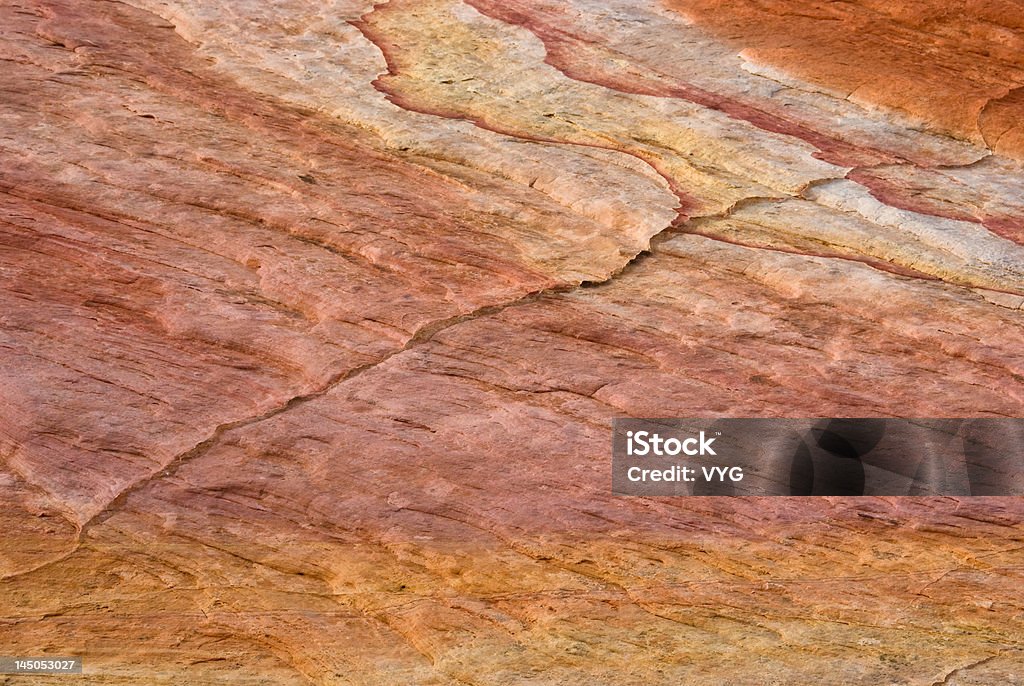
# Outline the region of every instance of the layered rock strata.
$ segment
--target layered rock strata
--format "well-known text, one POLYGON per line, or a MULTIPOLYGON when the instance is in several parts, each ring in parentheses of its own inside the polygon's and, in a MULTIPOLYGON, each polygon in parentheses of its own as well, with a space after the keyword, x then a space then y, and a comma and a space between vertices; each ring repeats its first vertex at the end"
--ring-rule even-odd
POLYGON ((1024 507, 1018 498, 666 499, 610 495, 610 424, 616 416, 1019 416, 1024 408, 1024 178, 1015 128, 1021 31, 1011 7, 967 4, 958 15, 926 1, 895 9, 875 3, 664 4, 618 0, 429 0, 274 2, 17 0, 0 7, 0 336, 0 521, 0 644, 8 655, 84 655, 87 683, 548 684, 1023 684, 1021 581, 1024 507))

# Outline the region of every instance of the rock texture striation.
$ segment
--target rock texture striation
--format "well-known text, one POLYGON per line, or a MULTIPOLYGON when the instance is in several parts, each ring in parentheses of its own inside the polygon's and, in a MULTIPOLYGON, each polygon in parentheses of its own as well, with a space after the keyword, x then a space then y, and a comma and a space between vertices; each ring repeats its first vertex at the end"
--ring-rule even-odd
MULTIPOLYGON (((85 655, 84 683, 111 684, 828 684, 1024 684, 1024 503, 1014 498, 629 499, 610 495, 610 425, 615 416, 1020 416, 1024 405, 1024 150, 1020 13, 1013 2, 686 3, 649 0, 347 0, 220 3, 208 0, 14 0, 0 4, 0 651, 10 655, 85 655)), ((3 683, 48 683, 47 677, 9 677, 3 683)))

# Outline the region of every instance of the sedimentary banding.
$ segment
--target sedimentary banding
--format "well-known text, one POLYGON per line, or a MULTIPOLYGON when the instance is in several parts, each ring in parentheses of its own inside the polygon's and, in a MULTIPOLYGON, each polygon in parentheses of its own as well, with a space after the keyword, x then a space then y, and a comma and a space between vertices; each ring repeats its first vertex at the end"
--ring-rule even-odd
POLYGON ((437 684, 834 683, 942 682, 952 673, 999 685, 1020 671, 1022 504, 1012 499, 733 500, 618 498, 610 493, 610 420, 617 416, 1019 416, 1024 406, 1024 284, 1016 14, 970 2, 959 18, 941 4, 686 3, 685 13, 654 0, 471 0, 276 2, 26 0, 0 8, 0 529, 0 640, 8 653, 31 654, 42 645, 89 656, 98 680, 291 683, 437 684), (877 80, 880 64, 838 28, 860 26, 896 76, 877 80), (922 82, 910 57, 915 49, 935 52, 922 82), (856 79, 834 65, 843 55, 857 57, 856 79))

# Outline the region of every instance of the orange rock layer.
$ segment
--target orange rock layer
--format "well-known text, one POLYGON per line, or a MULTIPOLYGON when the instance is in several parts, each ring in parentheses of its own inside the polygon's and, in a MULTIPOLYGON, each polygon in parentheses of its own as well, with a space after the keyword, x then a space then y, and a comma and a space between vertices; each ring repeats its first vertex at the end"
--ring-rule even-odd
POLYGON ((796 0, 771 0, 761 3, 722 3, 705 0, 666 0, 667 4, 738 47, 748 59, 824 87, 853 102, 896 109, 931 130, 959 137, 1019 159, 1024 155, 1024 16, 1019 4, 1011 0, 946 2, 924 0, 896 3, 873 0, 833 3, 796 0))

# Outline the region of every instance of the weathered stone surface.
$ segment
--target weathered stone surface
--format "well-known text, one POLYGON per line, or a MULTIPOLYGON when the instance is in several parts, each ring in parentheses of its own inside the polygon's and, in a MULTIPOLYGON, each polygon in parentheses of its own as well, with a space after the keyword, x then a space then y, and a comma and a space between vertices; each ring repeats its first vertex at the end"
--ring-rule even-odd
POLYGON ((858 104, 894 108, 931 129, 990 147, 994 150, 1020 158, 1024 153, 1021 120, 1024 108, 1024 18, 1018 4, 1009 0, 945 3, 922 0, 898 3, 869 0, 835 3, 789 0, 771 0, 758 4, 734 3, 726 5, 708 0, 666 2, 717 35, 743 44, 743 55, 756 64, 804 78, 858 104))
POLYGON ((1009 5, 970 3, 951 14, 942 3, 685 3, 613 0, 429 0, 277 2, 19 0, 0 7, 0 400, 0 644, 5 654, 84 654, 88 683, 558 684, 1024 684, 1021 585, 1024 504, 1013 498, 656 499, 611 496, 610 419, 621 416, 1020 416, 1024 406, 1024 177, 1017 143, 1020 20, 1009 5))

